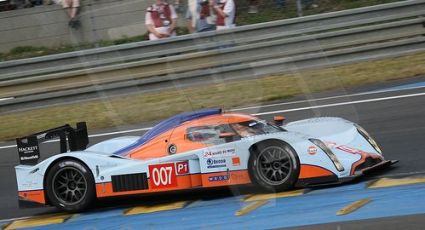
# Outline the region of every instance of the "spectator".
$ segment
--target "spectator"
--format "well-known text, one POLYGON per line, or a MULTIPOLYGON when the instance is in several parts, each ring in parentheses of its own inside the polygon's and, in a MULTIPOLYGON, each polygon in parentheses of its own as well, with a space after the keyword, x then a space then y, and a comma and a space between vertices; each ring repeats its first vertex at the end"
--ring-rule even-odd
POLYGON ((77 28, 80 26, 80 22, 77 17, 77 15, 80 4, 79 0, 62 0, 62 5, 64 9, 66 9, 69 19, 69 21, 68 25, 73 28, 77 28))
POLYGON ((213 6, 215 12, 217 16, 216 24, 217 26, 217 30, 227 29, 235 27, 235 14, 236 8, 235 4, 233 0, 216 0, 216 2, 212 2, 213 6))
POLYGON ((188 0, 188 8, 186 14, 186 18, 188 21, 188 28, 190 32, 199 32, 212 31, 216 29, 215 22, 215 16, 212 10, 211 5, 208 0, 188 0))
POLYGON ((167 3, 162 0, 156 0, 156 3, 149 7, 147 10, 145 18, 145 24, 149 32, 149 40, 157 40, 163 38, 177 36, 175 31, 176 27, 177 15, 175 10, 173 6, 167 3))

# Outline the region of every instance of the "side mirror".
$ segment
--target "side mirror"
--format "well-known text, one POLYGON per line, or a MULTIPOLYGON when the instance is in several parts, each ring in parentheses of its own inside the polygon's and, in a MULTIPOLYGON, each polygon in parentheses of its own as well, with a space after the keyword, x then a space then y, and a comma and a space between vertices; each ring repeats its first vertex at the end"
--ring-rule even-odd
POLYGON ((273 121, 274 119, 274 124, 278 126, 282 126, 283 125, 283 121, 287 119, 283 116, 274 116, 273 121))
POLYGON ((219 138, 224 138, 226 142, 230 142, 233 141, 235 136, 237 136, 237 134, 233 132, 223 132, 219 134, 219 138))

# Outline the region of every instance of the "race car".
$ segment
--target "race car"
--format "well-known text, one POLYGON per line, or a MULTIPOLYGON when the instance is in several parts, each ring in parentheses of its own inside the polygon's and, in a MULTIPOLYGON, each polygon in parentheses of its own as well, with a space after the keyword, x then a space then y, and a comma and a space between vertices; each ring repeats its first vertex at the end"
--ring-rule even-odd
POLYGON ((88 148, 87 126, 84 122, 78 123, 76 128, 66 125, 17 139, 20 166, 15 166, 20 202, 34 202, 47 205, 53 205, 60 209, 73 212, 85 209, 95 201, 103 198, 139 194, 251 184, 268 191, 277 192, 297 187, 345 182, 362 175, 369 170, 391 165, 398 161, 384 159, 380 148, 373 138, 360 126, 342 118, 330 117, 312 118, 283 124, 284 117, 280 116, 275 117, 274 122, 267 122, 251 115, 224 112, 220 109, 206 109, 198 111, 183 113, 162 121, 142 136, 127 136, 110 139, 93 145, 88 148), (60 138, 61 153, 52 156, 38 163, 40 156, 39 142, 54 139, 60 138))

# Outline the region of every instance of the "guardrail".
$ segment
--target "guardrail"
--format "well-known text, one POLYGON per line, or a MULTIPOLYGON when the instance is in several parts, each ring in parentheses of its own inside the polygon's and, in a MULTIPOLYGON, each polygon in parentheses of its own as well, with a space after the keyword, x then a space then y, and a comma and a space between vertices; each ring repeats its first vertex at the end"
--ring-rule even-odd
MULTIPOLYGON (((417 0, 415 1, 407 1, 342 11, 277 21, 251 25, 240 27, 227 31, 211 32, 181 36, 173 38, 156 41, 139 42, 108 47, 73 52, 47 56, 20 60, 9 61, 0 63, 0 67, 3 73, 12 73, 18 71, 40 69, 53 66, 63 66, 71 64, 115 58, 118 56, 123 57, 145 53, 155 53, 162 50, 167 50, 184 47, 195 47, 202 50, 203 44, 212 41, 219 42, 235 40, 255 36, 280 33, 287 33, 291 36, 291 31, 298 31, 307 28, 311 28, 329 26, 336 24, 348 24, 352 22, 367 19, 371 20, 374 18, 384 18, 388 16, 388 20, 392 20, 393 16, 407 17, 410 15, 420 15, 425 9, 423 0, 417 0)), ((164 55, 163 53, 156 56, 164 55)))
POLYGON ((172 80, 189 81, 193 84, 194 78, 203 77, 202 83, 207 82, 205 76, 219 73, 224 80, 289 71, 296 69, 346 63, 364 59, 398 55, 425 50, 424 31, 425 0, 417 0, 382 5, 357 9, 241 27, 233 30, 189 35, 161 41, 137 43, 30 59, 0 63, 0 69, 5 72, 0 78, 0 97, 18 97, 13 100, 0 102, 3 105, 96 92, 100 90, 115 90, 138 85, 150 90, 157 84, 163 84, 172 80), (25 70, 31 66, 32 70, 25 70))

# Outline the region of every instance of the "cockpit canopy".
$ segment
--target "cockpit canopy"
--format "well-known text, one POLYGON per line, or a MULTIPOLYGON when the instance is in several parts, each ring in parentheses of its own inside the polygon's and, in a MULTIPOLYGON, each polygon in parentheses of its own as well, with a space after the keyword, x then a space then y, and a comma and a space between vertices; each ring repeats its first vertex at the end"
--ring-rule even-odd
POLYGON ((197 149, 204 148, 208 146, 217 145, 255 135, 285 131, 282 128, 268 123, 253 116, 233 113, 222 113, 221 109, 208 109, 176 115, 158 124, 134 143, 117 151, 116 154, 133 158, 144 159, 160 157, 172 154, 180 153, 197 149))

